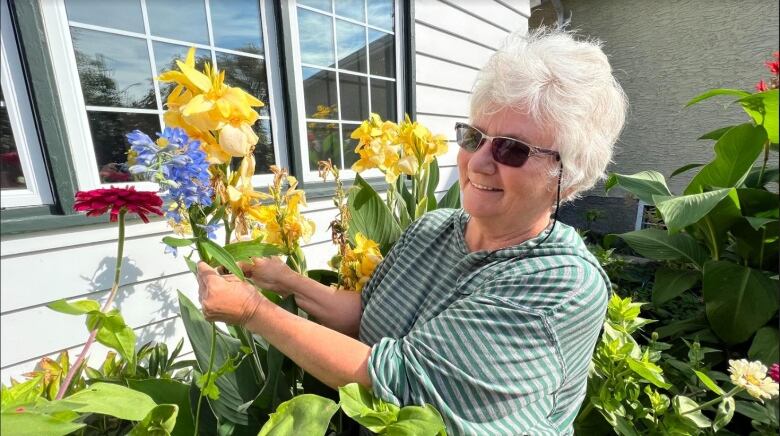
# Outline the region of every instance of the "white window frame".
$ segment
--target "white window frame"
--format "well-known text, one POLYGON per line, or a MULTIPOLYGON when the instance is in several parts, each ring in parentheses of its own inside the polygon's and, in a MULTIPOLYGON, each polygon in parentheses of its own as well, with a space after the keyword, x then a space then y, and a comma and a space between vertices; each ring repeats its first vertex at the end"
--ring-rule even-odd
POLYGON ((13 189, 3 189, 0 193, 0 202, 3 208, 11 208, 52 204, 53 201, 36 126, 22 68, 11 18, 8 0, 2 0, 0 6, 0 78, 14 140, 27 188, 13 189))
MULTIPOLYGON (((269 24, 267 11, 270 5, 270 0, 259 1, 264 51, 262 55, 253 54, 215 47, 213 36, 209 5, 212 0, 205 0, 209 44, 205 45, 151 35, 147 15, 146 0, 140 0, 144 25, 144 33, 132 32, 92 25, 68 20, 64 0, 39 0, 57 87, 59 91, 61 110, 64 118, 79 189, 88 190, 108 185, 119 186, 133 186, 141 190, 158 190, 158 184, 149 182, 111 183, 101 184, 89 123, 87 109, 128 113, 138 113, 155 114, 159 116, 161 127, 165 127, 162 109, 112 108, 87 106, 84 100, 70 32, 70 26, 142 39, 146 41, 149 52, 151 70, 155 75, 157 70, 152 52, 152 42, 164 42, 207 50, 211 53, 212 65, 217 67, 216 52, 258 58, 264 61, 268 89, 271 135, 276 165, 287 166, 288 160, 285 148, 281 146, 280 121, 282 105, 276 100, 275 89, 279 81, 268 59, 271 48, 268 29, 269 24), (75 104, 77 111, 70 105, 75 104)), ((273 174, 254 175, 252 184, 261 185, 272 183, 273 174)), ((154 84, 158 107, 162 108, 159 84, 155 77, 154 84)), ((153 137, 155 132, 143 132, 153 137)), ((267 120, 269 116, 260 116, 267 120)))
MULTIPOLYGON (((342 71, 338 66, 339 59, 335 20, 333 29, 335 62, 336 68, 315 65, 303 64, 301 58, 297 11, 298 7, 314 12, 327 15, 331 18, 335 17, 335 3, 331 0, 331 12, 327 12, 304 5, 298 5, 296 0, 287 2, 289 10, 292 48, 292 56, 294 68, 294 84, 298 101, 294 102, 299 121, 298 130, 301 141, 300 147, 303 182, 314 182, 321 181, 318 171, 309 170, 309 148, 307 136, 307 123, 312 121, 322 123, 330 122, 338 125, 340 144, 344 143, 342 123, 354 123, 359 124, 364 120, 347 120, 315 119, 306 117, 305 99, 303 85, 302 68, 307 67, 336 72, 342 71)), ((396 85, 396 120, 402 120, 404 115, 404 95, 406 84, 404 80, 402 54, 403 21, 400 16, 400 4, 399 0, 394 0, 394 28, 392 32, 395 38, 395 66, 396 78, 391 78, 370 74, 370 53, 367 58, 367 73, 361 73, 348 70, 342 70, 349 74, 364 77, 374 76, 395 81, 396 85)), ((365 22, 361 23, 339 15, 338 19, 342 20, 387 33, 389 30, 370 25, 367 19, 368 7, 365 7, 365 22)), ((348 167, 340 171, 341 178, 345 180, 354 179, 357 174, 348 167)), ((362 173, 362 177, 381 177, 382 173, 377 168, 362 173)), ((341 113, 340 90, 338 78, 336 96, 340 114, 341 113)), ((368 91, 368 99, 369 111, 371 110, 371 87, 369 82, 368 91)), ((341 152, 343 162, 345 153, 341 152)))

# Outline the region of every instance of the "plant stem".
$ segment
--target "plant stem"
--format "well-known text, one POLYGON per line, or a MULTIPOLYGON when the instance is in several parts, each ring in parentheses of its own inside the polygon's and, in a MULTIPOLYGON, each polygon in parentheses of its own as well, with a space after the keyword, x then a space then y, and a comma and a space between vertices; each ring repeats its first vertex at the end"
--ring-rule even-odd
MULTIPOLYGON (((108 298, 102 307, 101 312, 105 313, 111 305, 118 291, 121 273, 125 236, 125 221, 126 209, 122 208, 118 216, 118 233, 117 254, 115 266, 115 271, 113 284, 108 298)), ((99 322, 95 329, 92 330, 81 352, 71 367, 58 391, 56 398, 58 400, 62 399, 69 388, 74 376, 85 360, 88 352, 95 340, 100 326, 99 322)))
POLYGON ((767 140, 764 145, 764 157, 762 166, 759 175, 758 179, 758 183, 759 187, 764 187, 763 178, 768 161, 769 155, 769 146, 770 142, 767 138, 767 140))
POLYGON ((681 413, 681 415, 685 415, 699 411, 714 404, 716 404, 725 399, 730 397, 745 389, 739 386, 737 386, 728 392, 714 399, 704 403, 697 407, 681 413))
MULTIPOLYGON (((205 387, 208 385, 212 370, 215 358, 216 338, 216 326, 212 321, 211 325, 212 329, 211 345, 208 368, 207 367, 206 377, 202 386, 205 387)), ((201 389, 196 410, 196 413, 194 427, 194 436, 198 436, 199 420, 202 402, 204 395, 201 389)))

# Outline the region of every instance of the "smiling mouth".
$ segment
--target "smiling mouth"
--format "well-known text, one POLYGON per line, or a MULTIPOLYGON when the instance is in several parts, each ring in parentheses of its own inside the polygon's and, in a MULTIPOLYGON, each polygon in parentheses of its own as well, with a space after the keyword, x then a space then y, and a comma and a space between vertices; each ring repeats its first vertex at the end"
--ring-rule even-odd
POLYGON ((490 187, 489 186, 481 185, 472 181, 471 180, 471 185, 480 190, 487 191, 491 191, 495 192, 502 191, 502 189, 490 187))

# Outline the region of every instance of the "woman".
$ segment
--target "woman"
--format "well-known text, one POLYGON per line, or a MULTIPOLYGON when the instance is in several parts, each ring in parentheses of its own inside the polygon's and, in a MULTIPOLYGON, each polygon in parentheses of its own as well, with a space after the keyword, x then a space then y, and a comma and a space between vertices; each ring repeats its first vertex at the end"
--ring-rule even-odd
POLYGON ((360 295, 329 288, 291 271, 279 259, 258 259, 242 268, 258 286, 295 297, 300 307, 320 321, 321 325, 299 318, 270 303, 249 286, 199 263, 201 301, 206 318, 240 324, 266 338, 306 371, 334 388, 354 381, 371 388, 376 396, 400 405, 430 403, 442 413, 450 434, 572 434, 572 424, 585 394, 588 365, 603 320, 610 282, 575 230, 550 218, 561 201, 573 199, 603 176, 625 116, 627 102, 598 43, 575 40, 571 34, 557 31, 538 31, 528 36, 513 34, 479 74, 472 96, 470 124, 457 124, 459 172, 463 210, 437 210, 421 218, 404 233, 360 295))

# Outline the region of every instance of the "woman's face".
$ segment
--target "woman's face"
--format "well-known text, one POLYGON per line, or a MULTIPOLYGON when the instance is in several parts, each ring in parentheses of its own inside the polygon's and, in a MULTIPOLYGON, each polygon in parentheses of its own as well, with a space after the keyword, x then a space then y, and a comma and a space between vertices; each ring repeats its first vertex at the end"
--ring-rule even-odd
MULTIPOLYGON (((463 207, 472 217, 499 225, 508 225, 507 231, 511 231, 512 226, 534 225, 536 221, 547 217, 555 200, 557 179, 550 176, 548 170, 555 162, 553 156, 537 155, 530 157, 522 167, 512 167, 500 164, 493 160, 491 151, 492 142, 485 141, 479 149, 473 153, 460 149, 458 155, 458 165, 463 207)), ((534 122, 530 116, 505 109, 491 116, 473 120, 474 126, 486 134, 492 136, 503 136, 518 139, 528 144, 541 148, 551 149, 552 139, 551 133, 534 122)))

